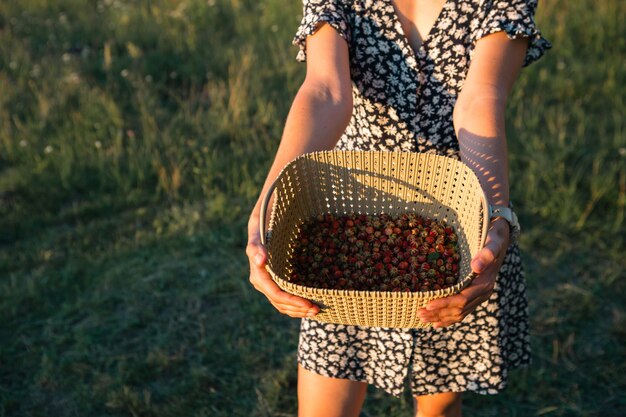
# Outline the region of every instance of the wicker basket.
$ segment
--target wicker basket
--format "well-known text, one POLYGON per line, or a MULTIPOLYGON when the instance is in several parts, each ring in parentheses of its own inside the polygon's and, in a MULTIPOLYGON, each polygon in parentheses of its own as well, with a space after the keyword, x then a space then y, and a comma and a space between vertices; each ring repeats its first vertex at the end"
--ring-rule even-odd
POLYGON ((267 249, 268 259, 266 268, 279 287, 285 291, 310 300, 320 306, 322 311, 312 318, 321 322, 366 326, 404 328, 427 327, 431 324, 421 322, 415 313, 430 300, 458 293, 472 281, 474 275, 470 267, 470 260, 484 245, 489 220, 487 201, 476 176, 469 167, 457 160, 437 155, 407 152, 345 151, 326 151, 302 155, 289 163, 282 171, 265 196, 260 215, 261 238, 267 249), (441 220, 454 227, 459 238, 458 245, 460 256, 460 281, 455 285, 442 290, 419 292, 387 292, 317 289, 291 283, 285 279, 291 273, 289 261, 299 226, 312 216, 324 213, 343 214, 347 213, 396 215, 404 212, 412 212, 429 218, 441 220), (267 205, 274 190, 275 194, 267 237, 264 233, 267 205))

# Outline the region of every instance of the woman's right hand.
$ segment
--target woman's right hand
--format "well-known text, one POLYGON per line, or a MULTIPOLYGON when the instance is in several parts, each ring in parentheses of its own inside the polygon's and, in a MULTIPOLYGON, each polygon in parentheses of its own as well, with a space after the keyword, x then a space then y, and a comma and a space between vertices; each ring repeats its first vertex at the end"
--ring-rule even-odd
POLYGON ((281 290, 271 277, 265 268, 267 257, 267 252, 265 248, 261 243, 259 225, 259 216, 252 215, 248 224, 248 240, 246 251, 250 265, 250 282, 259 292, 263 293, 274 307, 281 313, 296 318, 311 317, 319 312, 319 307, 308 300, 288 293, 281 290))

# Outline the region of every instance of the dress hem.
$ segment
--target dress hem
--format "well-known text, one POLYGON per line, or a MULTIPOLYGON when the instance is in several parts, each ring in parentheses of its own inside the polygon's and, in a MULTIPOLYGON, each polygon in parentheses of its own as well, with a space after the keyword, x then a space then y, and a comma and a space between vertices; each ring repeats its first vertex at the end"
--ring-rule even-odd
MULTIPOLYGON (((420 391, 411 389, 411 396, 417 396, 438 394, 448 392, 453 392, 458 393, 469 392, 480 395, 498 395, 508 387, 508 376, 497 384, 495 388, 472 389, 468 388, 466 383, 466 389, 456 388, 451 388, 444 386, 440 386, 438 390, 434 391, 420 391)), ((298 359, 297 362, 302 368, 306 370, 328 378, 341 379, 357 382, 363 382, 383 391, 392 396, 399 398, 405 393, 405 388, 400 391, 387 389, 376 383, 374 378, 366 376, 365 374, 363 378, 359 378, 353 375, 348 375, 345 377, 340 377, 320 372, 307 366, 298 359)), ((507 373, 510 371, 521 368, 528 368, 531 363, 531 359, 526 360, 526 361, 510 365, 507 369, 507 373)), ((405 382, 409 376, 408 374, 405 378, 405 382)))

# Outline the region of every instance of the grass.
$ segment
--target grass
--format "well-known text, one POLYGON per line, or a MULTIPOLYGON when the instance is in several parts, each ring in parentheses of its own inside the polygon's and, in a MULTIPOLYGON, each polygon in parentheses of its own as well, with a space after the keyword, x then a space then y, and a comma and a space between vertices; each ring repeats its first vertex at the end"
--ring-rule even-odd
MULTIPOLYGON (((247 282, 245 223, 277 146, 286 113, 305 72, 289 42, 299 22, 300 3, 243 0, 79 1, 80 0, 0 2, 0 318, 0 416, 295 416, 295 353, 299 322, 278 315, 247 282)), ((525 230, 521 238, 529 287, 534 362, 530 368, 512 372, 508 389, 496 397, 465 396, 467 416, 621 416, 625 414, 626 294, 625 263, 626 151, 623 59, 626 48, 621 23, 626 15, 622 2, 556 0, 540 4, 537 20, 554 47, 543 60, 524 71, 513 92, 508 111, 512 193, 525 230)), ((371 387, 362 415, 407 416, 413 407, 409 395, 397 400, 371 387)))

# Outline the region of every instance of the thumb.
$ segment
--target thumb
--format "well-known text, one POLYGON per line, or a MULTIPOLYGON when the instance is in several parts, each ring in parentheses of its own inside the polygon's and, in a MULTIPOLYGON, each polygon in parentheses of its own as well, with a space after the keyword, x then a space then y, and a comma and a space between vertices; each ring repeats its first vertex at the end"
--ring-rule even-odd
POLYGON ((258 266, 260 267, 264 265, 266 261, 266 252, 262 246, 260 246, 257 252, 254 256, 254 263, 258 266))
POLYGON ((265 247, 258 240, 253 237, 248 242, 246 249, 246 253, 251 263, 259 267, 262 267, 266 261, 267 257, 267 253, 265 247))
POLYGON ((499 248, 495 241, 491 241, 486 244, 471 261, 471 265, 472 271, 478 274, 482 273, 486 269, 495 261, 499 252, 499 248))

